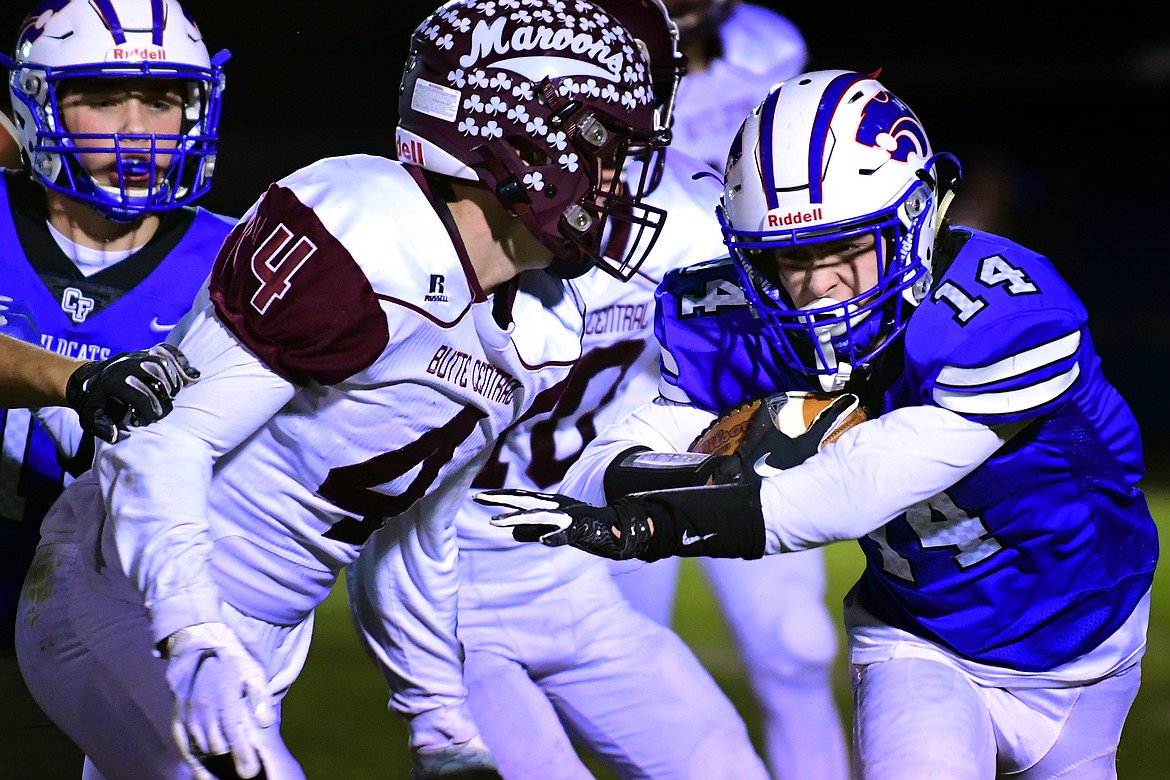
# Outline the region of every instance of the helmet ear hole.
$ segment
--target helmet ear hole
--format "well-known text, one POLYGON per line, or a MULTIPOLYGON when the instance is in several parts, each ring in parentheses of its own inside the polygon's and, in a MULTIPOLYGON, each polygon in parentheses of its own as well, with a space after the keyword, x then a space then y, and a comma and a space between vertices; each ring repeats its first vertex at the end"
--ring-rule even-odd
POLYGON ((532 167, 541 167, 549 164, 551 159, 544 149, 540 148, 527 137, 522 135, 508 137, 508 143, 515 151, 520 160, 526 165, 532 167))

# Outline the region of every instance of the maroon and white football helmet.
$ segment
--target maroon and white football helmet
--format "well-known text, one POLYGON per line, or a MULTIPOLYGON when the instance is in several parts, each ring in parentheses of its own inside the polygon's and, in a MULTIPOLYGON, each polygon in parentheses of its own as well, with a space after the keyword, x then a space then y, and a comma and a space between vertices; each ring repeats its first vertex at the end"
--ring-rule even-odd
POLYGON ((610 2, 611 12, 643 46, 650 62, 652 83, 657 114, 657 127, 669 129, 672 123, 674 103, 680 81, 686 70, 686 59, 680 50, 679 29, 662 0, 618 0, 616 5, 610 2))
MULTIPOLYGON (((666 143, 670 141, 674 104, 680 80, 686 72, 686 58, 680 50, 679 29, 662 0, 624 0, 610 5, 612 12, 643 47, 649 59, 656 111, 656 128, 666 131, 666 143)), ((652 192, 659 184, 664 166, 661 159, 663 148, 650 153, 649 158, 639 160, 640 166, 628 166, 624 172, 627 186, 635 175, 641 179, 632 185, 645 194, 652 192)), ((607 251, 611 251, 616 241, 607 242, 607 251)))
MULTIPOLYGON (((649 44, 639 41, 610 13, 588 0, 452 0, 437 10, 414 31, 401 87, 396 145, 399 159, 437 173, 482 183, 554 253, 552 271, 571 278, 596 265, 622 281, 631 278, 656 240, 667 214, 642 202, 654 173, 642 173, 634 183, 610 175, 602 185, 601 167, 622 170, 628 157, 654 161, 645 168, 662 164, 658 152, 669 143, 669 114, 658 110, 648 58, 649 44), (602 256, 602 234, 629 231, 624 250, 616 257, 602 256)), ((621 13, 630 25, 639 26, 639 13, 647 14, 646 28, 661 18, 661 4, 651 0, 627 0, 621 13)))

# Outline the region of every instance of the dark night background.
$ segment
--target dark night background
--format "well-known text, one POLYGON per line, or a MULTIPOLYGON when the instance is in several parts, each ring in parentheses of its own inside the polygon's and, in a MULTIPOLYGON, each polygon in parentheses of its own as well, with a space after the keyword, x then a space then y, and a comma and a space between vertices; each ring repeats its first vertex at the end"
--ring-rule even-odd
MULTIPOLYGON (((1050 256, 1086 303, 1107 374, 1131 402, 1143 426, 1152 467, 1161 470, 1161 444, 1170 432, 1170 415, 1161 413, 1161 383, 1170 353, 1170 303, 1165 295, 1167 250, 1160 240, 1170 161, 1163 118, 1170 93, 1170 10, 1131 0, 1095 5, 1093 12, 1073 13, 1066 4, 1001 3, 871 4, 759 1, 793 19, 804 32, 810 52, 809 68, 882 69, 882 81, 916 110, 937 150, 954 151, 964 163, 969 178, 954 207, 964 216, 977 205, 994 210, 995 229, 1050 256)), ((399 79, 410 32, 435 6, 433 0, 359 0, 349 3, 188 0, 185 4, 200 25, 210 50, 231 49, 216 183, 204 206, 238 216, 270 182, 321 157, 359 152, 391 155, 399 79)), ((11 1, 0 14, 5 50, 31 2, 11 1)))

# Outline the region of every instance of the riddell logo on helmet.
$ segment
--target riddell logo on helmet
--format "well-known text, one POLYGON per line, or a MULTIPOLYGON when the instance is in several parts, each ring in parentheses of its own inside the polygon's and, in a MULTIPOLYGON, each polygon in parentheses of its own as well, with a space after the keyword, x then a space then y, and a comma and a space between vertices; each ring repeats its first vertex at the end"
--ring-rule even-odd
POLYGON ((822 218, 822 208, 816 208, 809 212, 803 212, 789 213, 785 215, 768 214, 766 218, 766 223, 768 228, 803 224, 821 220, 822 218))
POLYGON ((396 148, 397 158, 400 162, 413 163, 422 167, 425 167, 424 153, 422 144, 412 139, 408 140, 399 135, 396 140, 396 148))
POLYGON ((108 61, 138 61, 142 60, 155 61, 164 61, 168 58, 165 48, 132 48, 116 47, 110 51, 108 61))

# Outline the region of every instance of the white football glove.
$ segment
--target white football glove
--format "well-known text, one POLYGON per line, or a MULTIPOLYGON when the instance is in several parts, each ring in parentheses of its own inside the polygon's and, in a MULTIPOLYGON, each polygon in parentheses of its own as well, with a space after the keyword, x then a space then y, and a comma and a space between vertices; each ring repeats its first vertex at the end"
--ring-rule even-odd
POLYGON ((251 779, 260 773, 262 765, 258 750, 258 730, 272 726, 276 719, 274 704, 263 669, 242 645, 232 630, 223 623, 205 623, 178 630, 165 641, 165 655, 168 660, 166 676, 175 698, 172 733, 186 761, 192 768, 196 780, 214 780, 214 775, 202 764, 201 757, 231 754, 238 776, 251 779))
POLYGON ((415 751, 413 767, 409 775, 409 780, 501 780, 496 761, 488 748, 481 738, 476 737, 466 742, 457 743, 448 748, 415 751))

